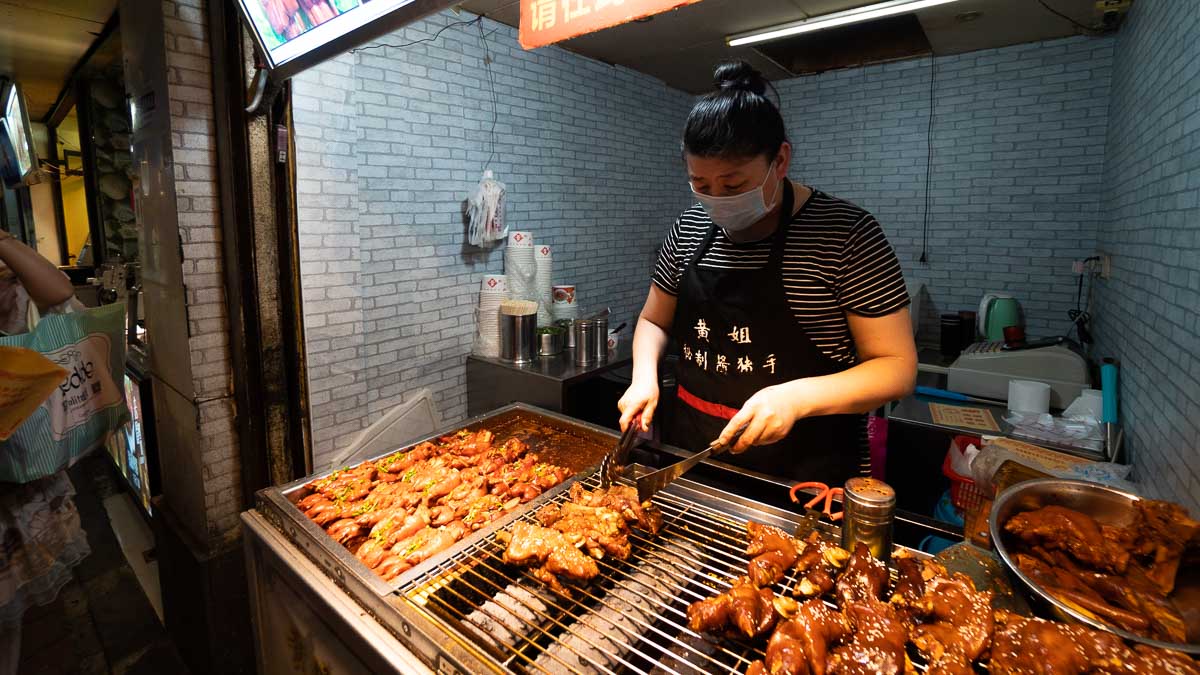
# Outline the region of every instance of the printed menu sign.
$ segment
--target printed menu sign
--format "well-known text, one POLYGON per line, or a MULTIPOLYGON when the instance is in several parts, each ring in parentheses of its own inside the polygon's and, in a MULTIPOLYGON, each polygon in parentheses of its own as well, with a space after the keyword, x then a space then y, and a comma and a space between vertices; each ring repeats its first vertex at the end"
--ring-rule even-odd
POLYGON ((991 412, 986 409, 929 403, 932 420, 937 425, 963 428, 983 431, 996 432, 1000 431, 991 412))
POLYGON ((552 44, 567 39, 692 4, 700 0, 522 0, 520 11, 519 42, 527 50, 552 44))

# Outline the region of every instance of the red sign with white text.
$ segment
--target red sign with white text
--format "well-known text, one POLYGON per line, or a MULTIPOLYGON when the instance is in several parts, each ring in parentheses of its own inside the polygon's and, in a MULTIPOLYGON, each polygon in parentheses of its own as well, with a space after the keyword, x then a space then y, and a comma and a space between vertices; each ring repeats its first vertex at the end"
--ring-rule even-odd
POLYGON ((522 0, 520 12, 519 40, 522 47, 527 50, 552 44, 567 39, 695 3, 700 0, 522 0))

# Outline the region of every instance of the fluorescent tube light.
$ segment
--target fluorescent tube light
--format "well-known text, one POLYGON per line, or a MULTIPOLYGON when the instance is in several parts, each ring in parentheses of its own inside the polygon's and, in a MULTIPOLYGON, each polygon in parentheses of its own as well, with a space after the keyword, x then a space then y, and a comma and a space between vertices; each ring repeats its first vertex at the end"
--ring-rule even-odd
POLYGON ((729 46, 740 46, 777 39, 784 37, 836 27, 919 10, 956 1, 957 0, 891 0, 853 9, 780 25, 727 37, 726 41, 729 46))

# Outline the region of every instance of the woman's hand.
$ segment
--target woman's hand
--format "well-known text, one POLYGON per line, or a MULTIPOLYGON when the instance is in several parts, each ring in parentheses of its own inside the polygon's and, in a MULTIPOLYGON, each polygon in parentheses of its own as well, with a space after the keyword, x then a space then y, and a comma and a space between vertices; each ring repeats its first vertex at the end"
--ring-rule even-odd
POLYGON ((640 425, 640 430, 644 432, 648 430, 659 400, 659 388, 656 379, 644 378, 633 382, 618 402, 618 408, 621 413, 620 426, 623 433, 630 423, 636 423, 640 425))
POLYGON ((727 443, 736 433, 737 429, 746 428, 730 450, 733 454, 740 453, 755 445, 766 445, 780 441, 786 437, 797 420, 803 417, 799 403, 801 396, 798 391, 800 380, 764 388, 752 396, 729 422, 718 438, 718 442, 722 444, 727 443))

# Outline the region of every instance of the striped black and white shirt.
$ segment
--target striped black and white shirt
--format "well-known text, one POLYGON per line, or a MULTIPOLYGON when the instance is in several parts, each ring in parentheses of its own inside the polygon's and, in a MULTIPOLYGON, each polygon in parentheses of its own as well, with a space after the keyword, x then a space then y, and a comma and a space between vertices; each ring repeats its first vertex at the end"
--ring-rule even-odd
MULTIPOLYGON (((883 316, 908 306, 909 300, 900 264, 880 225, 871 214, 856 205, 815 190, 806 205, 792 220, 782 263, 782 282, 794 317, 821 351, 839 363, 856 364, 857 359, 845 312, 871 317, 883 316)), ((671 295, 677 295, 683 272, 712 221, 698 203, 682 213, 661 247, 653 277, 654 284, 671 295)), ((732 269, 761 269, 767 265, 773 238, 747 243, 733 243, 719 227, 698 265, 707 268, 732 269)))

